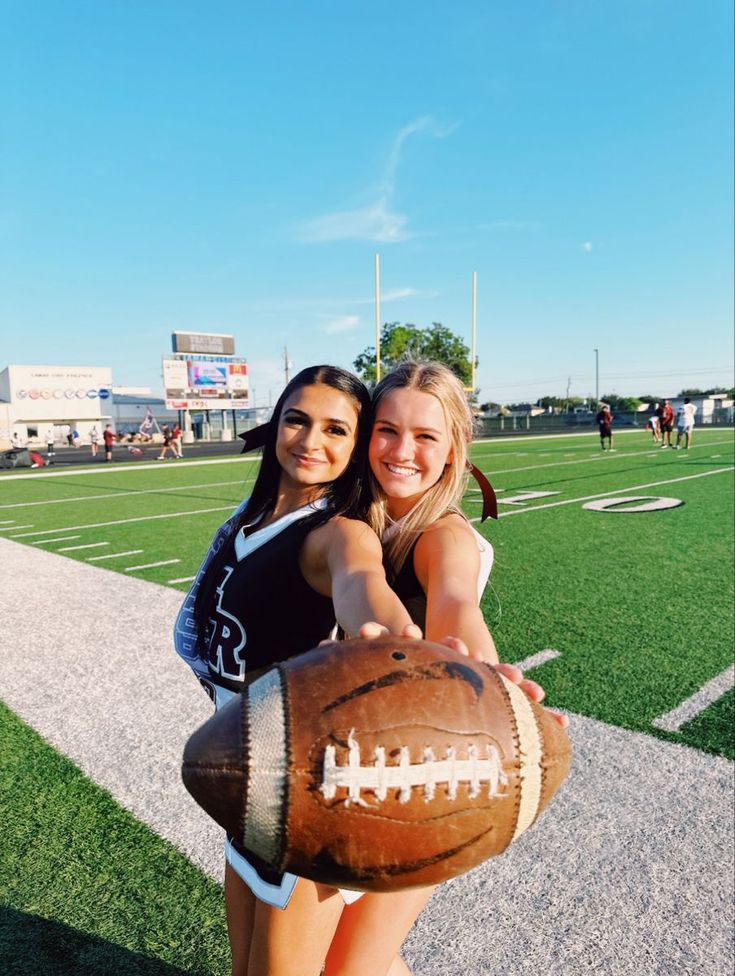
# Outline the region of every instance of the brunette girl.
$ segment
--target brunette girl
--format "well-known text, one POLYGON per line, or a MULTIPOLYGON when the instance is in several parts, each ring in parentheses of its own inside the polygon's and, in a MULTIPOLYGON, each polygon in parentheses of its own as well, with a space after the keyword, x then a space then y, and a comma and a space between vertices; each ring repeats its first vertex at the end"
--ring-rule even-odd
MULTIPOLYGON (((347 633, 358 634, 366 621, 376 621, 393 632, 421 636, 401 603, 386 584, 379 539, 360 517, 366 515, 366 448, 369 435, 370 401, 365 387, 351 374, 328 365, 304 369, 290 382, 276 404, 272 420, 257 433, 264 454, 252 493, 218 532, 176 623, 177 650, 190 664, 219 707, 244 688, 245 682, 274 663, 310 648, 329 636, 338 621, 347 633)), ((228 840, 226 850, 225 897, 234 976, 318 976, 346 900, 361 897, 357 892, 343 892, 289 875, 275 875, 266 865, 228 840)))

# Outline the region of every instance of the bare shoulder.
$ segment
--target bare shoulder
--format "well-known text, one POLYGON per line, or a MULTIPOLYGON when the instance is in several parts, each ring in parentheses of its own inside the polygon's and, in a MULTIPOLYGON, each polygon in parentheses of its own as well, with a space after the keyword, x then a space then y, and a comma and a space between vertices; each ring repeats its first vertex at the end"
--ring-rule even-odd
POLYGON ((424 530, 416 548, 417 555, 422 553, 427 555, 441 551, 459 552, 463 554, 467 551, 476 551, 477 547, 473 531, 467 520, 457 513, 448 513, 424 530))
POLYGON ((327 522, 310 532, 305 543, 305 549, 315 555, 325 555, 337 549, 343 550, 361 547, 373 552, 380 549, 380 542, 376 534, 365 522, 340 516, 336 516, 327 522))

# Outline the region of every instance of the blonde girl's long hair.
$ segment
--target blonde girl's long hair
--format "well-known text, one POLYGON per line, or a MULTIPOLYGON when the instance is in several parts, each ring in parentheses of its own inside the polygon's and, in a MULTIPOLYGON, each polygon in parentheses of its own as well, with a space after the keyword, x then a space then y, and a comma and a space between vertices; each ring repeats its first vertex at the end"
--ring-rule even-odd
MULTIPOLYGON (((399 572, 416 540, 424 530, 450 511, 462 515, 459 504, 466 487, 468 472, 468 446, 472 439, 473 419, 462 383, 452 371, 441 363, 407 360, 397 366, 378 383, 373 393, 373 412, 376 417, 381 399, 387 394, 398 389, 413 389, 435 396, 443 407, 449 433, 452 461, 448 463, 439 479, 424 495, 403 520, 400 531, 389 537, 383 549, 394 574, 399 572)), ((387 514, 387 498, 375 477, 370 473, 374 500, 369 510, 368 521, 381 539, 390 520, 387 514)))

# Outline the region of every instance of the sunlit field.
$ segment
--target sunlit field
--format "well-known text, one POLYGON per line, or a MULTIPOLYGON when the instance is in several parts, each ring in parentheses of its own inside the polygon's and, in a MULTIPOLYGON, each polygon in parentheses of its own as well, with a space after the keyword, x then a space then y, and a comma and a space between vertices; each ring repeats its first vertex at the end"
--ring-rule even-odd
MULTIPOLYGON (((503 660, 521 662, 547 690, 549 703, 584 716, 722 756, 733 757, 733 430, 696 430, 690 451, 660 450, 642 430, 616 436, 616 453, 602 453, 594 435, 485 441, 473 444, 472 458, 490 478, 498 494, 500 519, 475 526, 494 543, 495 563, 482 606, 503 660), (636 512, 661 498, 670 507, 636 512)), ((32 976, 54 972, 221 976, 227 972, 227 943, 220 889, 175 849, 134 818, 6 708, 0 705, 0 811, 5 839, 0 848, 0 884, 6 908, 0 930, 0 969, 32 976)), ((213 532, 249 490, 258 461, 234 458, 35 471, 0 474, 0 535, 111 572, 186 591, 213 532)), ((477 519, 481 505, 477 487, 470 480, 463 504, 468 517, 477 519)))

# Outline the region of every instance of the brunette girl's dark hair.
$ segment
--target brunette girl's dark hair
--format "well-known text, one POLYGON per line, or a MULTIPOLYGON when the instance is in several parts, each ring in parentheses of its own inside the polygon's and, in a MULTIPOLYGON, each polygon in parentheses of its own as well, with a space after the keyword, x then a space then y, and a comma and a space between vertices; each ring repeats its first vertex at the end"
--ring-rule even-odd
POLYGON ((281 470, 276 454, 276 444, 279 421, 286 401, 300 388, 321 384, 343 393, 353 401, 358 414, 355 446, 350 463, 339 478, 324 485, 321 496, 326 504, 304 519, 304 527, 314 528, 337 515, 366 520, 371 494, 367 472, 367 448, 371 430, 371 410, 370 395, 362 382, 348 371, 329 365, 318 365, 301 370, 287 385, 278 399, 267 427, 260 467, 251 493, 244 507, 230 520, 228 535, 211 560, 197 588, 194 611, 200 653, 205 644, 216 588, 221 578, 221 571, 230 549, 228 543, 245 524, 256 522, 275 507, 281 470))

